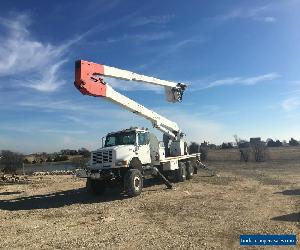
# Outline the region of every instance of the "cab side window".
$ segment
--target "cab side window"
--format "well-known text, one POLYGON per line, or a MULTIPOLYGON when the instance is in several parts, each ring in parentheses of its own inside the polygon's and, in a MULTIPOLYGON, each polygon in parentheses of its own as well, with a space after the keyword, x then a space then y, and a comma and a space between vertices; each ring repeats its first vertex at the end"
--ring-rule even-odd
POLYGON ((141 145, 147 145, 149 142, 149 133, 139 133, 138 136, 138 144, 141 145))
POLYGON ((116 143, 116 138, 114 136, 110 136, 106 138, 105 146, 107 147, 112 146, 114 146, 116 143))

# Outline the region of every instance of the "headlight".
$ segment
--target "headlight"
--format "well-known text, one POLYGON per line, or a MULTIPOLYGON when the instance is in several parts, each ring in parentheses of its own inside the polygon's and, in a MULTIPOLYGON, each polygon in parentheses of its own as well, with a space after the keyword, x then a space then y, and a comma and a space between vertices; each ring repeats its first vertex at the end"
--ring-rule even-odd
POLYGON ((127 165, 128 163, 128 161, 127 160, 123 160, 118 162, 117 163, 118 166, 127 165))

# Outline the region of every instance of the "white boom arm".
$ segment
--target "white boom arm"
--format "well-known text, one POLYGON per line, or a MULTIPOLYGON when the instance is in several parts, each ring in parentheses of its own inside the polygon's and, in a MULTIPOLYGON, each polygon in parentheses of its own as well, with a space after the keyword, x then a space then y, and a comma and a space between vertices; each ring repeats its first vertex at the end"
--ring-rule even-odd
POLYGON ((177 87, 177 83, 169 81, 159 79, 152 77, 147 76, 135 73, 130 71, 119 69, 117 68, 104 65, 103 64, 104 70, 104 75, 110 77, 126 80, 131 81, 136 81, 144 83, 149 83, 154 85, 158 85, 171 88, 173 87, 177 87))
POLYGON ((142 82, 140 83, 157 85, 165 87, 165 93, 167 101, 172 102, 174 102, 181 101, 183 93, 186 87, 186 85, 182 83, 177 83, 170 81, 162 80, 157 78, 151 77, 125 70, 120 69, 113 67, 103 65, 103 73, 102 75, 109 77, 111 77, 124 80, 142 82))
POLYGON ((171 121, 166 118, 147 108, 140 104, 121 94, 108 85, 106 85, 106 92, 107 96, 105 98, 121 106, 130 111, 151 121, 153 126, 161 131, 166 134, 173 139, 176 139, 179 132, 180 131, 178 125, 174 122, 171 121))
POLYGON ((177 85, 176 83, 142 75, 128 71, 90 62, 80 60, 75 63, 75 86, 79 89, 81 93, 93 96, 100 96, 121 106, 126 109, 151 121, 152 125, 173 139, 177 139, 181 135, 180 130, 177 124, 136 102, 116 91, 103 80, 100 76, 105 76, 128 80, 132 80, 140 82, 163 86, 166 88, 167 99, 172 102, 181 101, 182 95, 187 85, 179 83, 177 85))

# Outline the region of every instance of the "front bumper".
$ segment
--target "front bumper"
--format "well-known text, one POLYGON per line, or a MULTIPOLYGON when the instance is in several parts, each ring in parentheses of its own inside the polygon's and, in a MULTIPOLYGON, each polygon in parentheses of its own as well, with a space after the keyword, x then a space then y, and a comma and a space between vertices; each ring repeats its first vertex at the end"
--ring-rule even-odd
POLYGON ((113 175, 111 171, 103 170, 99 170, 83 169, 79 169, 77 170, 76 171, 76 177, 83 178, 99 179, 110 179, 113 175))
POLYGON ((110 180, 116 178, 118 175, 119 177, 119 169, 115 169, 111 168, 109 169, 77 169, 76 172, 76 177, 83 178, 88 178, 102 180, 110 180))

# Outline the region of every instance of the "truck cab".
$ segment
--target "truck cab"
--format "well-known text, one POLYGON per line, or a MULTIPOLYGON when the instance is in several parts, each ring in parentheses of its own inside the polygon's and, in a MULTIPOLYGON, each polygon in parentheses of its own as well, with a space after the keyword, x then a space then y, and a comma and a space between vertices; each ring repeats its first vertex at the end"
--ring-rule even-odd
POLYGON ((102 148, 92 152, 91 157, 90 168, 95 169, 104 169, 113 168, 128 167, 130 164, 133 158, 137 158, 143 166, 151 163, 149 131, 143 128, 130 128, 123 130, 119 131, 110 133, 102 140, 102 148))

